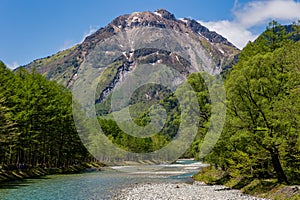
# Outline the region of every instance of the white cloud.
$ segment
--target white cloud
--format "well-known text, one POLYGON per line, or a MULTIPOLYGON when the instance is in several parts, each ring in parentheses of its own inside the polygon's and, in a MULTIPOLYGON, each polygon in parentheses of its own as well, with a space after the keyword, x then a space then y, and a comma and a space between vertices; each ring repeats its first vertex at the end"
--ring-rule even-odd
POLYGON ((232 11, 234 17, 233 21, 225 20, 209 22, 198 21, 202 24, 212 30, 217 32, 225 37, 239 48, 243 48, 249 41, 253 41, 257 36, 255 33, 251 32, 251 29, 264 24, 267 25, 268 22, 272 20, 276 20, 283 23, 290 23, 296 21, 300 19, 300 3, 296 2, 292 0, 268 0, 252 1, 244 5, 239 3, 238 0, 235 0, 234 5, 232 11))
POLYGON ((21 65, 17 64, 19 63, 15 61, 11 64, 6 64, 8 68, 13 69, 11 70, 15 69, 21 65))
POLYGON ((296 2, 292 0, 270 0, 266 1, 254 1, 247 4, 241 9, 235 10, 233 11, 237 21, 244 26, 249 27, 261 24, 263 24, 271 19, 283 21, 294 21, 300 19, 300 3, 296 2))
POLYGON ((256 35, 250 31, 248 29, 241 26, 238 23, 226 20, 222 20, 224 21, 211 22, 207 22, 199 21, 200 24, 209 28, 210 30, 215 31, 223 36, 236 46, 241 49, 242 48, 249 42, 247 41, 252 41, 257 38, 257 35, 256 35))

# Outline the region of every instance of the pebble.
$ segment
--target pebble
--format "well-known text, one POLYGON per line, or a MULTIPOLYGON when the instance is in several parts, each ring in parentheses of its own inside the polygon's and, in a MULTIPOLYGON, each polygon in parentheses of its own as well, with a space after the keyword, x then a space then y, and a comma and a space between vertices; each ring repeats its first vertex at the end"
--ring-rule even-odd
POLYGON ((262 200, 264 199, 262 198, 255 197, 243 194, 238 190, 231 189, 224 186, 216 185, 211 186, 201 182, 194 182, 193 184, 181 183, 158 183, 140 184, 128 187, 123 189, 115 196, 115 200, 201 200, 262 200))

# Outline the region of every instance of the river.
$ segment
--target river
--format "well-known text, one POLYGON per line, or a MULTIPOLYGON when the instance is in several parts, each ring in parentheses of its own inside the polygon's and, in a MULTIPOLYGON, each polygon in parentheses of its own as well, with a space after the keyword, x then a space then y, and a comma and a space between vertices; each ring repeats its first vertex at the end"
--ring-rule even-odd
POLYGON ((204 166, 201 162, 197 162, 192 160, 178 160, 176 163, 168 165, 159 166, 160 170, 154 171, 140 170, 138 171, 132 170, 132 172, 121 172, 131 167, 119 167, 105 168, 101 171, 68 175, 51 175, 35 179, 30 179, 12 182, 4 185, 0 185, 0 200, 69 200, 104 199, 113 199, 116 193, 123 188, 133 184, 142 183, 186 182, 192 182, 191 176, 197 172, 200 168, 204 166))

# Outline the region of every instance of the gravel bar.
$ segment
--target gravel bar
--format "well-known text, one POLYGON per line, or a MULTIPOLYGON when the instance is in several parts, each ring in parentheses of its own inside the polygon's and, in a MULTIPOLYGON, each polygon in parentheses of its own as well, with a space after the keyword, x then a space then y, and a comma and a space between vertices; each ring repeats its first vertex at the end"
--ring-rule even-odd
POLYGON ((243 194, 238 190, 231 189, 224 186, 216 185, 207 185, 201 182, 194 182, 193 184, 181 183, 159 183, 139 184, 131 186, 127 188, 121 190, 115 197, 116 200, 199 200, 246 200, 261 200, 264 198, 259 198, 243 194))

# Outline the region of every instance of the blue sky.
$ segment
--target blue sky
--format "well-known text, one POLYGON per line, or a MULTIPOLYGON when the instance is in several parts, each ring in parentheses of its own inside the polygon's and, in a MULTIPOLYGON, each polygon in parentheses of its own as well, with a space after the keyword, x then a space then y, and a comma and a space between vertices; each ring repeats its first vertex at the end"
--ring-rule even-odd
POLYGON ((153 11, 159 8, 164 8, 175 14, 177 18, 189 17, 195 19, 212 30, 214 30, 226 37, 241 49, 249 40, 255 39, 264 29, 270 20, 275 19, 283 23, 289 23, 300 19, 300 2, 293 0, 209 0, 204 1, 198 0, 111 0, 104 1, 98 0, 28 0, 24 1, 14 0, 0 0, 0 59, 11 68, 26 64, 36 59, 54 54, 59 51, 82 41, 85 36, 106 25, 116 17, 120 15, 131 13, 137 11, 153 11))

